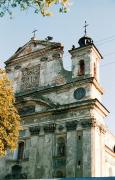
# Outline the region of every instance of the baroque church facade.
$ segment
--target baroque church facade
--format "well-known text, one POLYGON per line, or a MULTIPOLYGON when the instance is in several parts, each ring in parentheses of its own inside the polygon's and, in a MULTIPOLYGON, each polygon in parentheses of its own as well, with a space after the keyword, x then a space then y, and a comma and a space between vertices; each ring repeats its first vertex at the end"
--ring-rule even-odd
POLYGON ((69 52, 71 55, 72 67, 72 71, 65 70, 63 66, 63 46, 59 43, 50 41, 49 37, 45 40, 36 40, 34 36, 30 41, 16 51, 14 55, 5 62, 6 66, 6 70, 10 79, 13 80, 14 90, 15 88, 16 106, 21 118, 21 129, 17 149, 13 152, 8 151, 6 156, 0 160, 0 176, 7 179, 18 178, 26 179, 57 178, 94 177, 115 176, 115 137, 109 132, 104 119, 108 114, 109 112, 102 103, 103 90, 100 84, 99 68, 102 56, 94 44, 91 38, 85 35, 79 39, 79 45, 76 49, 74 45, 69 52))

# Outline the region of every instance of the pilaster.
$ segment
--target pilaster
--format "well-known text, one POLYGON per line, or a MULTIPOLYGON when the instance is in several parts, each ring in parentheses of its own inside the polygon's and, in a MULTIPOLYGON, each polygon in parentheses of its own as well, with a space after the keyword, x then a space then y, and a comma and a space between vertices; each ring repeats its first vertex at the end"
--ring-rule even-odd
POLYGON ((32 136, 31 139, 31 144, 29 157, 29 161, 28 174, 28 178, 30 179, 35 177, 35 168, 37 160, 38 154, 38 148, 36 146, 38 143, 38 136, 32 136))
POLYGON ((73 178, 75 177, 76 167, 75 169, 76 165, 76 132, 75 130, 73 131, 68 131, 67 134, 67 152, 66 157, 67 155, 66 164, 66 177, 69 178, 71 178, 69 177, 73 178))

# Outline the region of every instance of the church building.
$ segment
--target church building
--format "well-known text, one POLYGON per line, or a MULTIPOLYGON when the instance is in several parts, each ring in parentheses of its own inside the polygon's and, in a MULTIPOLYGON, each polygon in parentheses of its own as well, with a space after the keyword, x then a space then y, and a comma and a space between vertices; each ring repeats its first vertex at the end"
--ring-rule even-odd
POLYGON ((64 48, 61 43, 53 42, 52 38, 48 36, 45 40, 36 39, 34 35, 31 40, 17 50, 5 63, 7 72, 9 77, 13 82, 16 100, 16 106, 21 118, 21 127, 19 139, 16 150, 14 152, 8 151, 6 156, 0 160, 0 177, 8 179, 16 178, 27 179, 63 178, 90 177, 94 177, 115 176, 115 136, 111 134, 106 125, 105 118, 109 112, 102 103, 103 88, 101 88, 99 71, 100 63, 103 58, 101 54, 94 44, 92 39, 85 34, 85 35, 78 40, 79 47, 73 45, 69 52, 71 56, 72 67, 70 71, 63 68, 63 58, 64 48))

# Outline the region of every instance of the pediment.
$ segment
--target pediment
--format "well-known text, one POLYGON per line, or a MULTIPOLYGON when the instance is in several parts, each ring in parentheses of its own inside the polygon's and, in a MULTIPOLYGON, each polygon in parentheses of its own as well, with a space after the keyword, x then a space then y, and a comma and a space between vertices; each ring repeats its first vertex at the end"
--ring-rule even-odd
POLYGON ((38 98, 27 97, 22 99, 21 99, 17 102, 16 106, 17 104, 17 108, 20 115, 25 115, 37 112, 41 112, 46 111, 49 109, 51 109, 55 107, 55 105, 54 105, 50 102, 41 98, 42 97, 38 98))
POLYGON ((41 105, 47 107, 52 107, 51 103, 49 102, 45 99, 45 101, 41 96, 36 98, 34 97, 35 98, 31 97, 28 97, 24 98, 23 102, 25 102, 27 104, 36 104, 40 106, 41 105))
POLYGON ((47 45, 44 45, 41 43, 37 41, 33 41, 31 39, 28 43, 21 47, 19 47, 15 53, 8 61, 14 59, 24 56, 33 52, 41 50, 47 47, 45 46, 47 45))
POLYGON ((17 54, 16 58, 27 55, 28 54, 34 52, 38 50, 45 49, 43 48, 47 47, 41 44, 37 44, 31 43, 22 48, 18 50, 17 49, 17 54), (18 53, 18 51, 19 51, 19 52, 18 53))
POLYGON ((16 52, 5 62, 6 64, 10 62, 12 60, 28 55, 35 52, 44 50, 48 48, 48 49, 53 46, 56 47, 54 46, 59 46, 62 44, 54 42, 53 42, 42 40, 36 40, 32 38, 30 41, 23 46, 18 48, 16 52))
POLYGON ((45 40, 36 40, 32 38, 31 39, 31 40, 23 46, 18 48, 16 52, 5 62, 6 64, 15 59, 17 59, 24 56, 28 55, 35 52, 40 51, 47 49, 49 50, 49 49, 53 47, 55 48, 56 46, 59 47, 62 45, 60 43, 52 42, 45 40))

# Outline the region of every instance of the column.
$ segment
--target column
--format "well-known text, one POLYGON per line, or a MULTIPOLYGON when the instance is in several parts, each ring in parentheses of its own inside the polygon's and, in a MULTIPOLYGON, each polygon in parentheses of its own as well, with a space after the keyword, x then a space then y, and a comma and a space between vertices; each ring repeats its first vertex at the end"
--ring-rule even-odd
POLYGON ((66 176, 67 178, 71 178, 75 177, 75 172, 76 158, 76 132, 75 130, 73 131, 68 131, 67 134, 67 152, 66 150, 67 154, 65 155, 67 155, 66 164, 66 176))

